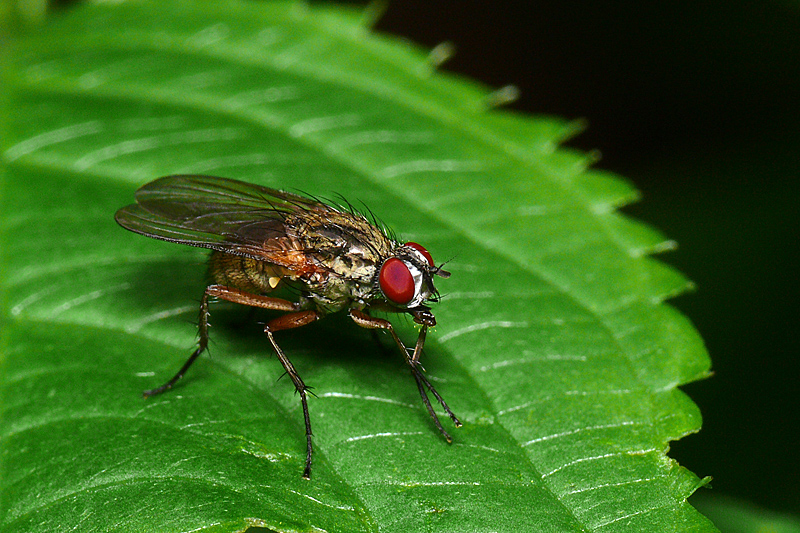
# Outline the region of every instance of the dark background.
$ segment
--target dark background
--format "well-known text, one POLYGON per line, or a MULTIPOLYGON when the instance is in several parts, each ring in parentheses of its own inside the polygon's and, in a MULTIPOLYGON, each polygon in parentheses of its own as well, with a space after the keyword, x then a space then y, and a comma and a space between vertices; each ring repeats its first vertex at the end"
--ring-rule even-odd
POLYGON ((715 377, 683 387, 704 412, 704 427, 700 433, 672 444, 671 456, 700 476, 713 475, 713 494, 740 497, 775 510, 800 512, 800 463, 794 454, 798 442, 798 320, 795 311, 798 288, 795 256, 800 236, 796 213, 800 188, 800 5, 787 1, 733 1, 609 2, 531 1, 524 4, 454 0, 394 0, 378 23, 376 28, 430 47, 447 40, 457 45, 456 55, 442 68, 480 80, 493 88, 513 84, 521 89, 521 98, 509 108, 529 113, 588 119, 589 129, 567 144, 582 149, 597 149, 604 155, 598 165, 627 177, 642 191, 644 200, 624 211, 661 229, 680 244, 679 251, 660 256, 696 282, 699 291, 672 300, 698 327, 712 355, 715 377))

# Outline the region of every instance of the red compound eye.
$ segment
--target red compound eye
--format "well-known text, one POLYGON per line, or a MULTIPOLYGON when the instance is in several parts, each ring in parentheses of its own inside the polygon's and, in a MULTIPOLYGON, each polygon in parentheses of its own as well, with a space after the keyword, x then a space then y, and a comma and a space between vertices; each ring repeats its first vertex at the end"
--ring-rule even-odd
POLYGON ((415 294, 415 283, 412 275, 405 263, 401 260, 397 258, 390 258, 384 264, 381 269, 379 276, 379 282, 381 290, 388 299, 395 303, 403 305, 409 303, 413 298, 415 294))
POLYGON ((429 266, 433 267, 434 263, 433 259, 431 255, 424 247, 417 243, 413 242, 406 242, 405 246, 412 248, 420 252, 425 258, 429 262, 429 266))

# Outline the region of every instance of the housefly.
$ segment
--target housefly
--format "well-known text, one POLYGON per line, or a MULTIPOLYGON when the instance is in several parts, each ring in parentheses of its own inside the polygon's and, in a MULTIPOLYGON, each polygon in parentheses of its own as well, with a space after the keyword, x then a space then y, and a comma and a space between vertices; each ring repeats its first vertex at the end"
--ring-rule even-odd
POLYGON ((305 425, 307 449, 303 477, 310 478, 312 457, 312 434, 307 399, 308 388, 275 339, 274 333, 307 325, 331 313, 345 310, 357 325, 367 329, 388 331, 410 368, 423 402, 435 425, 447 441, 451 440, 438 418, 427 395, 428 390, 442 406, 457 428, 461 423, 422 372, 420 360, 428 328, 437 324, 428 304, 440 298, 433 281, 434 275, 446 278, 451 274, 435 264, 429 252, 419 244, 412 242, 401 243, 373 217, 369 218, 349 205, 332 205, 313 198, 225 178, 195 175, 175 175, 161 178, 144 185, 135 194, 136 203, 122 208, 115 215, 116 221, 126 229, 155 239, 211 249, 209 272, 211 283, 204 291, 200 305, 198 346, 175 376, 161 386, 144 392, 146 398, 171 389, 209 344, 209 299, 214 298, 285 313, 265 323, 264 332, 300 397, 305 425), (408 349, 388 320, 371 316, 373 311, 409 314, 420 328, 414 349, 408 349), (294 301, 269 295, 283 285, 295 288, 294 301))

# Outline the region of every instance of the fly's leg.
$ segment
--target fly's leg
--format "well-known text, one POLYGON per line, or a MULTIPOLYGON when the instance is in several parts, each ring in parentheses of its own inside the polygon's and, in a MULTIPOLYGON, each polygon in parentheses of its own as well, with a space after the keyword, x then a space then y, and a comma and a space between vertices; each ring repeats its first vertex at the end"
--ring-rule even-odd
MULTIPOLYGON (((412 368, 418 367, 423 368, 419 359, 423 349, 427 332, 427 326, 423 325, 420 331, 412 357, 408 361, 412 368)), ((456 427, 462 427, 461 423, 448 407, 445 401, 420 371, 419 377, 442 406, 450 417, 456 427)), ((404 350, 408 353, 403 344, 392 329, 396 341, 402 346, 404 350)))
POLYGON ((274 339, 273 332, 300 327, 315 321, 320 318, 318 312, 311 310, 288 313, 269 322, 265 326, 264 331, 286 372, 292 380, 296 390, 300 395, 305 424, 307 447, 307 453, 303 475, 304 479, 310 479, 311 473, 312 449, 312 433, 307 401, 307 392, 308 388, 298 374, 293 365, 274 339))
POLYGON ((209 338, 208 331, 209 325, 208 321, 209 317, 209 297, 207 289, 203 295, 201 300, 198 326, 199 338, 198 346, 181 368, 171 379, 162 385, 153 389, 143 391, 144 398, 160 394, 172 388, 178 380, 182 378, 200 354, 206 350, 209 338))
POLYGON ((297 311, 297 304, 282 299, 250 294, 239 290, 219 285, 211 285, 206 288, 201 300, 198 330, 199 330, 199 339, 198 346, 174 377, 159 387, 142 392, 145 398, 162 393, 172 388, 184 375, 199 356, 207 349, 209 337, 209 298, 214 297, 245 305, 270 309, 288 311, 297 311))
POLYGON ((372 317, 361 311, 352 308, 349 313, 350 317, 357 325, 371 330, 379 329, 388 330, 409 365, 418 387, 423 402, 438 429, 449 443, 453 440, 443 427, 430 402, 425 389, 429 390, 440 403, 456 427, 461 427, 461 423, 448 406, 445 401, 421 371, 419 361, 426 337, 427 327, 423 324, 414 349, 411 355, 402 341, 396 333, 391 323, 386 320, 372 317))
POLYGON ((290 312, 271 321, 265 327, 265 331, 281 363, 300 394, 306 430, 307 452, 303 477, 309 480, 312 454, 311 428, 306 396, 307 387, 304 383, 287 357, 275 342, 272 332, 299 327, 317 320, 320 316, 314 311, 299 311, 299 304, 278 298, 254 294, 221 285, 212 285, 207 287, 201 300, 199 327, 199 342, 198 347, 175 376, 162 386, 144 392, 145 397, 156 395, 172 388, 194 362, 201 353, 206 350, 208 343, 209 298, 213 297, 248 306, 290 312))

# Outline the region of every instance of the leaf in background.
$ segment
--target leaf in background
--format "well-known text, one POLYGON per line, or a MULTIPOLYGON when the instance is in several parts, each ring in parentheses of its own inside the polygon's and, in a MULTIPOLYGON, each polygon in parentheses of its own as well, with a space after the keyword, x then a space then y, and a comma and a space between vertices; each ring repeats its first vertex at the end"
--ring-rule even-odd
MULTIPOLYGON (((709 361, 692 325, 662 301, 688 287, 683 277, 646 255, 667 246, 659 234, 614 212, 615 207, 635 199, 637 192, 618 178, 587 169, 585 156, 554 148, 571 128, 555 120, 525 118, 486 109, 487 91, 469 82, 433 73, 420 50, 369 34, 352 12, 287 2, 209 4, 132 2, 115 5, 82 5, 17 39, 3 71, 2 322, 0 381, 2 400, 0 525, 4 531, 104 530, 233 531, 257 524, 278 531, 715 531, 685 500, 703 482, 665 456, 669 442, 700 429, 700 412, 676 386, 707 375, 709 361), (212 308, 212 349, 172 392, 145 401, 140 394, 173 374, 192 350, 197 301, 204 286, 203 252, 127 234, 112 221, 116 209, 131 202, 136 187, 160 175, 189 172, 228 176, 275 187, 362 201, 405 238, 423 243, 451 272, 423 358, 429 376, 465 423, 448 447, 432 426, 402 360, 340 315, 302 329, 280 333, 279 341, 317 397, 310 400, 316 447, 313 481, 301 480, 304 445, 300 404, 256 323, 237 307, 219 303, 212 308)), ((403 337, 414 338, 410 321, 396 319, 403 337)))
POLYGON ((756 506, 749 502, 714 493, 698 495, 693 502, 705 515, 711 519, 718 528, 726 533, 800 533, 800 519, 792 515, 779 513, 756 506))

